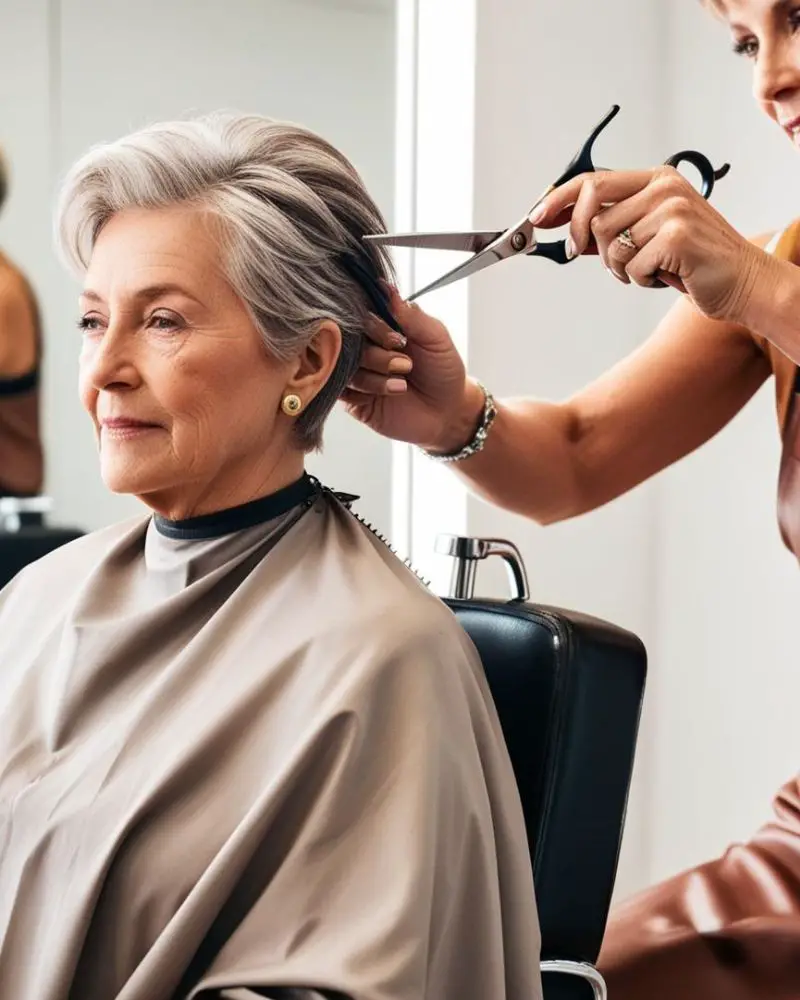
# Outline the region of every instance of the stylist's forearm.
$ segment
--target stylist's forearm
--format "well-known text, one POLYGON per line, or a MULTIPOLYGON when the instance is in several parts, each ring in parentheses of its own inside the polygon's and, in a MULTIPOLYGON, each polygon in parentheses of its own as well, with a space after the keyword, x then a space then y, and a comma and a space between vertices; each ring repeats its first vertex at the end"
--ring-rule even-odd
POLYGON ((800 365, 800 267, 785 261, 769 258, 752 278, 752 286, 744 299, 738 319, 748 329, 770 341, 794 362, 800 365))
MULTIPOLYGON (((482 451, 467 459, 448 466, 462 477, 475 493, 491 503, 546 525, 579 514, 583 505, 580 498, 570 431, 571 412, 566 406, 528 399, 497 401, 497 414, 482 451)), ((438 444, 436 450, 443 453, 456 451, 472 438, 479 422, 484 398, 476 383, 469 381, 463 405, 450 422, 446 439, 438 444)))

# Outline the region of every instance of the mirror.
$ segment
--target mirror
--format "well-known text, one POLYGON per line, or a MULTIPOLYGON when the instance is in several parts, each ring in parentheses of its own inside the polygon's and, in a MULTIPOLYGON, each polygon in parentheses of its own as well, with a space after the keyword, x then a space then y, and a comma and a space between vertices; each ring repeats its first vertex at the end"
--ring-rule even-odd
MULTIPOLYGON (((140 0, 136 5, 117 0, 0 0, 0 144, 8 163, 8 197, 0 215, 0 249, 22 269, 41 306, 44 347, 41 411, 46 462, 45 490, 54 500, 53 520, 92 530, 142 510, 134 499, 110 495, 100 480, 92 431, 77 399, 77 286, 55 258, 51 233, 54 196, 64 170, 94 143, 110 140, 151 122, 224 108, 255 112, 303 124, 328 138, 354 162, 391 226, 393 216, 395 108, 395 0, 228 0, 224 3, 199 3, 194 0, 140 0)), ((308 468, 333 488, 362 493, 359 511, 385 530, 390 520, 391 444, 362 429, 342 412, 335 412, 328 423, 324 454, 311 457, 308 468)))

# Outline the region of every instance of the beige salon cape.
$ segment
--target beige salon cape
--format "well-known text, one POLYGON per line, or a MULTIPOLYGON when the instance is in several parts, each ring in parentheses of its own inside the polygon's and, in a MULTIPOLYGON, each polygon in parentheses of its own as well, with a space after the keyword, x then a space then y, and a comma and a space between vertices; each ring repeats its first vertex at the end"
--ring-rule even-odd
POLYGON ((521 810, 504 744, 476 654, 448 610, 330 494, 317 492, 307 503, 268 521, 213 537, 170 537, 149 517, 87 535, 26 568, 0 596, 0 1000, 180 1000, 197 997, 312 997, 315 991, 362 1000, 538 1000, 538 927, 521 810))

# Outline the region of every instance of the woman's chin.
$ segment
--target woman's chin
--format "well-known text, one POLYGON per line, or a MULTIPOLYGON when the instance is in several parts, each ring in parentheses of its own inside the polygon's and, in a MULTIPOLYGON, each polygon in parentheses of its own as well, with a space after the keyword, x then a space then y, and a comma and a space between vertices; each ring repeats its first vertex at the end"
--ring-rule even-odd
POLYGON ((120 463, 112 462, 101 464, 101 477, 106 488, 112 493, 141 496, 161 490, 168 486, 168 477, 154 469, 126 467, 120 463))

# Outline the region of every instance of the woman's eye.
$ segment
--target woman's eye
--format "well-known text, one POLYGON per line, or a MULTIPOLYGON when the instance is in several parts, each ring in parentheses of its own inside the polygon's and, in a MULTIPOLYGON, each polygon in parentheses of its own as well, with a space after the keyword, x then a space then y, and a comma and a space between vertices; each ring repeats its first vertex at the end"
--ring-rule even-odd
POLYGON ((175 316, 163 314, 153 314, 148 322, 148 326, 161 331, 170 331, 176 329, 181 325, 175 316))
POLYGON ((758 45, 755 39, 751 38, 746 38, 735 41, 733 47, 734 54, 745 56, 749 58, 753 58, 757 55, 758 49, 758 45))
MULTIPOLYGON (((733 46, 733 50, 736 54, 743 55, 751 59, 757 57, 759 49, 757 40, 753 37, 746 37, 734 41, 733 46)), ((787 15, 787 22, 792 35, 800 29, 800 6, 796 6, 789 11, 787 15)))
POLYGON ((78 321, 78 328, 83 332, 91 332, 100 329, 100 321, 97 317, 91 316, 81 316, 78 321))

